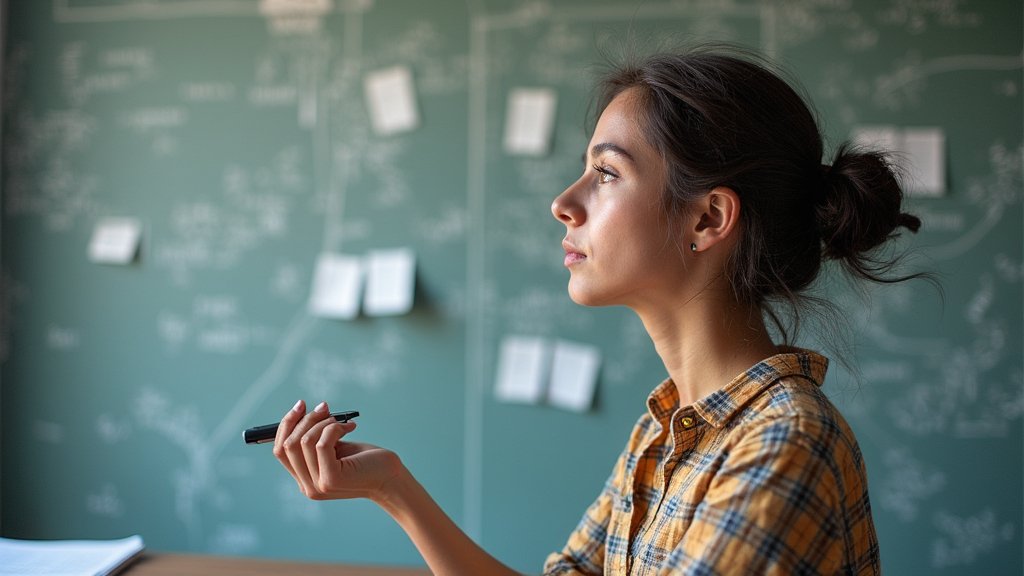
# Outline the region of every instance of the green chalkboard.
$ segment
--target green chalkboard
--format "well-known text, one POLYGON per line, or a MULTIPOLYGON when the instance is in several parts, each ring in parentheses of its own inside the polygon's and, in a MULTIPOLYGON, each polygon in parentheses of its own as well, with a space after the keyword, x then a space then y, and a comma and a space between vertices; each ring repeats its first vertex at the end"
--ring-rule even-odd
MULTIPOLYGON (((910 199, 925 227, 902 243, 941 278, 944 299, 923 282, 857 291, 836 282, 823 288, 843 309, 852 331, 846 356, 856 375, 834 361, 826 387, 851 422, 866 454, 884 569, 893 574, 1021 574, 1024 554, 1022 258, 1022 6, 1014 2, 705 2, 325 0, 321 2, 234 0, 50 0, 7 2, 4 18, 0 265, 0 529, 5 537, 100 538, 139 533, 153 549, 364 563, 419 564, 417 552, 389 518, 367 502, 307 502, 265 447, 242 444, 242 428, 277 420, 299 397, 360 411, 358 439, 394 448, 450 515, 489 550, 519 570, 538 572, 546 554, 559 548, 604 481, 650 391, 665 374, 638 320, 624 309, 583 309, 567 299, 560 243, 564 228, 549 215, 550 201, 580 173, 590 81, 604 49, 704 39, 736 42, 767 52, 798 77, 822 119, 831 149, 862 127, 941 130, 944 189, 910 199), (597 347, 601 362, 593 408, 584 412, 499 401, 494 392, 500 345, 508 336, 566 340, 597 347), (408 314, 340 320, 312 315, 308 306, 317 259, 322 252, 358 256, 389 247, 416 252, 415 306, 408 314), (519 88, 553 89, 558 101, 549 152, 535 156, 511 155, 503 146, 509 94, 519 88), (364 82, 369 74, 397 66, 411 72, 418 121, 412 130, 382 134, 372 126, 364 82), (138 254, 126 265, 90 261, 88 247, 98 222, 131 217, 142 227, 138 254)), ((801 344, 819 346, 811 329, 801 344)))

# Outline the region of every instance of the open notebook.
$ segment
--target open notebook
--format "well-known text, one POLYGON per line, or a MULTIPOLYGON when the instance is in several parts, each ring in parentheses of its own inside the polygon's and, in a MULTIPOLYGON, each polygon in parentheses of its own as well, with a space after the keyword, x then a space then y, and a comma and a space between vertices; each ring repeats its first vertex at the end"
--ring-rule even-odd
POLYGON ((33 576, 38 575, 59 576, 106 576, 115 574, 141 553, 144 547, 141 536, 135 535, 124 539, 110 540, 26 540, 0 538, 0 576, 33 576))

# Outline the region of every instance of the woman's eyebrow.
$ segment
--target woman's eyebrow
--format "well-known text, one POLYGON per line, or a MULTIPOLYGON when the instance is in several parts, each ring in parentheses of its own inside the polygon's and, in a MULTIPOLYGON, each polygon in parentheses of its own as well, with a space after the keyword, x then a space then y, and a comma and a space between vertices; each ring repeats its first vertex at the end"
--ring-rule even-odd
POLYGON ((634 160, 631 154, 616 144, 608 142, 594 144, 590 150, 590 156, 595 157, 605 152, 612 152, 625 157, 632 162, 634 160))

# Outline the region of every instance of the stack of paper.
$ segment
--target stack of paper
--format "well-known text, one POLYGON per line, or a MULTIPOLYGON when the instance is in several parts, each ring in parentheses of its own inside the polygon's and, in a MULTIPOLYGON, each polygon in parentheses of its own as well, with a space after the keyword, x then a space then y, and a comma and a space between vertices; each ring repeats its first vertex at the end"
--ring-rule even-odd
POLYGON ((140 554, 144 548, 142 537, 135 535, 127 538, 116 540, 63 540, 37 541, 0 538, 0 576, 21 576, 44 575, 75 576, 105 576, 115 573, 140 554))

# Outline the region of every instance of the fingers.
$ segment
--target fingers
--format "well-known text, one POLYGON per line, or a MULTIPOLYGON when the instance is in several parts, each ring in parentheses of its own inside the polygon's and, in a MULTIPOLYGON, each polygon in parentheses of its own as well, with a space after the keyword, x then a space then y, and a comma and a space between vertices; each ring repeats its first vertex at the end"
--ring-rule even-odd
POLYGON ((307 438, 306 434, 313 425, 330 415, 325 402, 321 402, 310 412, 304 416, 295 427, 284 442, 286 454, 294 472, 296 478, 307 497, 316 498, 319 494, 310 472, 311 466, 306 460, 305 445, 315 443, 315 439, 307 438))
MULTIPOLYGON (((320 481, 320 466, 318 462, 318 456, 317 447, 323 432, 325 428, 337 422, 332 418, 328 417, 320 420, 311 426, 302 436, 300 442, 302 453, 303 462, 307 469, 311 484, 315 491, 321 494, 324 492, 321 488, 320 481)), ((325 404, 321 404, 325 412, 329 412, 325 404)))
POLYGON ((326 402, 321 402, 310 412, 306 414, 304 401, 300 400, 280 421, 274 443, 274 455, 296 481, 302 491, 307 497, 318 500, 330 497, 330 493, 343 488, 339 448, 346 443, 338 442, 356 427, 356 422, 338 423, 331 416, 326 402))
POLYGON ((305 414, 305 404, 303 400, 299 400, 284 416, 280 421, 275 438, 273 451, 274 455, 282 464, 289 473, 296 476, 285 452, 284 443, 301 417, 305 414))
POLYGON ((314 425, 329 418, 329 411, 325 402, 321 402, 314 410, 304 415, 299 414, 294 416, 290 413, 285 417, 289 419, 289 424, 298 418, 298 422, 286 429, 284 419, 279 427, 278 436, 275 447, 280 446, 279 452, 283 454, 284 459, 279 458, 298 483, 304 494, 311 498, 319 498, 319 492, 310 470, 317 467, 314 459, 311 466, 307 461, 306 450, 304 445, 308 444, 311 448, 315 446, 316 437, 306 438, 306 435, 314 425))
POLYGON ((341 470, 342 466, 337 454, 337 448, 342 437, 356 428, 354 422, 339 423, 335 422, 329 422, 322 428, 315 446, 315 461, 318 465, 316 483, 322 493, 327 493, 342 486, 341 470))

